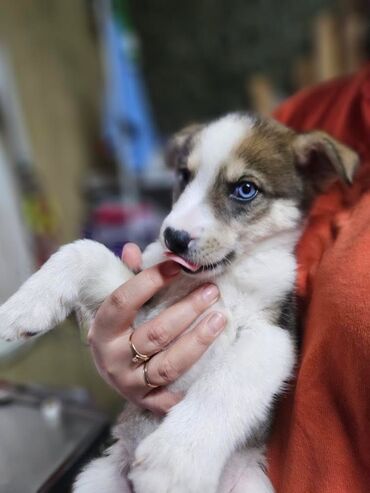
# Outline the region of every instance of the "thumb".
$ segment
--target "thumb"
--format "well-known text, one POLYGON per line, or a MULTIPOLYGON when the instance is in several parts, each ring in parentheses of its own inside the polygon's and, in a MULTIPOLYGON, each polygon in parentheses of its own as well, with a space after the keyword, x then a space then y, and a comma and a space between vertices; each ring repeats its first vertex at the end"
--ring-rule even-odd
POLYGON ((123 262, 126 264, 129 269, 136 273, 140 272, 142 267, 142 254, 139 246, 134 243, 126 243, 123 248, 121 257, 123 262))

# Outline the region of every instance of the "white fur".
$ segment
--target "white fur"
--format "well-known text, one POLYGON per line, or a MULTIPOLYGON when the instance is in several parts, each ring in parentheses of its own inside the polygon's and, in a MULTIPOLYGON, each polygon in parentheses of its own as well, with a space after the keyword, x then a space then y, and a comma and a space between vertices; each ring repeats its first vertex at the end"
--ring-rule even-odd
MULTIPOLYGON (((229 493, 228 487, 233 481, 238 470, 239 481, 232 491, 240 493, 272 493, 272 487, 263 470, 263 449, 248 449, 245 444, 259 426, 266 421, 274 399, 290 376, 294 365, 294 347, 291 334, 271 321, 268 314, 293 287, 296 267, 293 251, 299 234, 299 213, 293 202, 278 199, 268 215, 245 233, 232 223, 227 231, 221 230, 206 203, 205 183, 211 186, 212 166, 220 166, 253 122, 233 116, 206 127, 197 150, 203 161, 199 172, 204 178, 189 186, 164 223, 179 227, 185 219, 189 222, 192 209, 185 206, 191 198, 198 206, 201 220, 189 223, 200 228, 197 255, 201 258, 219 259, 232 246, 236 253, 231 265, 220 268, 214 278, 221 292, 220 302, 211 308, 224 311, 228 318, 227 327, 196 365, 172 385, 172 389, 180 389, 186 392, 185 398, 162 420, 143 413, 129 403, 114 431, 118 441, 106 456, 91 463, 79 477, 75 485, 74 493, 126 493, 129 488, 127 477, 132 481, 136 493, 229 493)), ((115 289, 132 276, 118 259, 104 247, 85 239, 62 248, 0 309, 0 333, 7 338, 21 337, 29 332, 41 332, 49 329, 64 318, 73 308, 79 309, 84 319, 90 322, 101 302, 115 289)), ((135 323, 141 323, 175 302, 202 282, 202 276, 184 276, 162 292, 155 309, 142 308, 135 323)), ((163 247, 157 241, 144 252, 144 267, 163 261, 163 247)))
POLYGON ((107 493, 130 493, 131 489, 128 480, 121 473, 125 463, 125 451, 118 442, 110 448, 103 457, 97 459, 91 462, 79 475, 73 489, 79 493, 92 493, 96 492, 107 493))
POLYGON ((200 181, 197 177, 186 189, 173 207, 172 211, 167 217, 162 227, 162 233, 166 227, 171 227, 175 229, 187 230, 192 238, 198 238, 211 222, 213 218, 210 210, 206 202, 207 193, 203 188, 200 181))
POLYGON ((244 449, 235 453, 228 463, 222 475, 218 493, 273 493, 273 488, 263 469, 266 463, 262 448, 251 448, 249 449, 244 449))
POLYGON ((230 156, 238 146, 252 131, 255 121, 251 116, 244 114, 230 114, 211 123, 204 128, 200 135, 199 144, 196 150, 197 156, 204 169, 204 175, 210 177, 214 175, 220 167, 230 156))

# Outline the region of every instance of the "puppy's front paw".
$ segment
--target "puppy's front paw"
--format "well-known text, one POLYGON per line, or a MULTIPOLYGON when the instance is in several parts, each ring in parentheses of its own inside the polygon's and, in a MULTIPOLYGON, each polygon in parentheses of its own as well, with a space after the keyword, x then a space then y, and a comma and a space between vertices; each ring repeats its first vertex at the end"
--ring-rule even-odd
POLYGON ((37 335, 50 329, 57 323, 65 318, 70 309, 67 302, 65 301, 64 290, 68 292, 68 287, 62 288, 62 282, 58 279, 54 279, 48 269, 47 264, 45 266, 24 283, 18 291, 0 307, 0 337, 7 340, 26 339, 37 335))
POLYGON ((143 441, 136 450, 135 459, 128 478, 132 481, 135 493, 215 493, 217 489, 218 475, 209 468, 203 468, 203 460, 196 460, 196 451, 192 450, 188 450, 180 444, 171 443, 171 440, 163 440, 159 433, 155 432, 143 441))
POLYGON ((42 303, 42 294, 37 298, 34 293, 28 293, 27 290, 22 290, 14 295, 14 296, 0 307, 0 338, 10 341, 20 339, 28 339, 39 334, 48 328, 53 315, 46 302, 42 303))

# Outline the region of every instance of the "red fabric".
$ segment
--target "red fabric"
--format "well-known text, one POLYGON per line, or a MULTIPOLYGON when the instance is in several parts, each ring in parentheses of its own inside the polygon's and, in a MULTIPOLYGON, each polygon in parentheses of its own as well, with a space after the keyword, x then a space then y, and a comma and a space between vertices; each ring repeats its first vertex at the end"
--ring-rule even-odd
POLYGON ((296 380, 290 391, 281 401, 268 450, 270 476, 278 493, 370 493, 370 63, 357 74, 301 92, 283 104, 275 114, 277 119, 298 131, 322 129, 360 152, 362 164, 351 189, 337 183, 314 203, 308 225, 298 248, 299 275, 298 290, 304 305, 303 339, 296 380))

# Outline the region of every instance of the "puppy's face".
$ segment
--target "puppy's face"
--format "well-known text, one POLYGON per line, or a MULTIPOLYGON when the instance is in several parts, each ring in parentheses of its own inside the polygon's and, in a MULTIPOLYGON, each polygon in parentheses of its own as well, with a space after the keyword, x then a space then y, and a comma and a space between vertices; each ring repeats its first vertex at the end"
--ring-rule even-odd
POLYGON ((357 164, 357 157, 355 153, 322 132, 298 134, 272 120, 256 118, 245 114, 231 114, 207 125, 189 127, 174 137, 169 154, 169 162, 176 170, 176 179, 173 209, 163 223, 160 236, 169 256, 180 262, 186 272, 193 275, 218 274, 265 240, 297 229, 301 221, 303 212, 314 195, 325 187, 330 179, 338 175, 350 183, 357 164))

